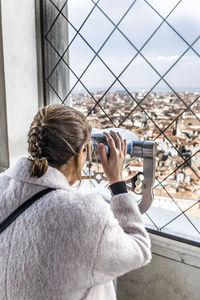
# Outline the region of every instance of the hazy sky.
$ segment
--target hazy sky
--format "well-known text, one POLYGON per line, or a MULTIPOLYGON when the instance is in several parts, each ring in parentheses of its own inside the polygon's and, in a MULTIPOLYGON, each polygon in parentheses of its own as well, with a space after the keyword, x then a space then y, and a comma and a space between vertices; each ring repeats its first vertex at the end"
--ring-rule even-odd
MULTIPOLYGON (((169 67, 187 50, 188 46, 165 22, 146 46, 143 48, 142 53, 146 58, 158 71, 162 75, 166 72, 169 67)), ((120 30, 127 36, 137 49, 140 49, 153 32, 160 24, 162 20, 147 4, 144 0, 136 0, 135 3, 122 21, 119 26, 120 30)), ((191 45, 200 35, 200 1, 196 0, 182 0, 167 20, 186 41, 191 45)), ((99 53, 99 55, 113 71, 117 77, 123 69, 137 52, 127 40, 122 36, 120 32, 116 29, 106 44, 99 53)), ((200 61, 199 56, 190 49, 171 71, 166 75, 165 79, 174 87, 183 87, 200 88, 200 61)), ((102 14, 100 10, 96 7, 80 31, 81 34, 93 48, 97 52, 114 27, 113 24, 102 14)), ((159 80, 159 76, 139 54, 136 58, 120 78, 121 82, 127 87, 131 88, 138 87, 151 87, 159 80)), ((115 78, 97 57, 82 78, 83 83, 89 88, 106 88, 113 82, 115 78)), ((95 54, 79 36, 72 43, 69 50, 70 60, 70 64, 75 73, 80 76, 95 54)), ((69 19, 76 29, 80 29, 79 28, 94 5, 91 0, 68 0, 69 14, 69 19)), ((116 25, 124 13, 133 2, 133 0, 100 0, 98 4, 112 20, 116 25)), ((179 1, 171 0, 150 0, 149 2, 164 18, 168 14, 179 1)), ((192 46, 200 56, 200 39, 192 46)), ((69 24, 69 36, 70 42, 73 37, 75 32, 69 24)), ((70 78, 71 86, 76 82, 76 78, 70 73, 70 78)), ((166 87, 163 81, 158 85, 161 87, 166 87)), ((116 83, 114 87, 121 88, 120 84, 116 83)), ((77 84, 77 89, 82 89, 81 85, 77 84)))

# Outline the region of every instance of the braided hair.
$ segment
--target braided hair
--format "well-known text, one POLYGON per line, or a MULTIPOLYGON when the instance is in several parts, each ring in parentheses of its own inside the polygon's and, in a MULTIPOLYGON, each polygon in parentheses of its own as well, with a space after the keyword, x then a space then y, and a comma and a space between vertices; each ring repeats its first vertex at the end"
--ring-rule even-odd
POLYGON ((80 164, 79 151, 83 145, 90 141, 90 127, 82 113, 68 106, 56 104, 52 104, 39 109, 38 113, 35 116, 30 128, 28 135, 28 151, 30 154, 29 160, 33 162, 32 167, 30 172, 31 176, 35 176, 40 177, 44 175, 49 165, 58 169, 70 159, 70 157, 75 156, 75 165, 78 178, 81 180, 81 169, 80 164))

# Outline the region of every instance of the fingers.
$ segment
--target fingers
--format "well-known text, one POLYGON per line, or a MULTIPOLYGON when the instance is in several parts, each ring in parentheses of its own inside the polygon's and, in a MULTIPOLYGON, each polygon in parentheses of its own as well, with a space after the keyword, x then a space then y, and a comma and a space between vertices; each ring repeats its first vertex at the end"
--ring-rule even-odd
POLYGON ((119 134, 119 133, 111 131, 110 132, 110 133, 112 137, 114 140, 116 148, 120 150, 118 151, 121 151, 122 145, 122 139, 120 135, 119 134))
POLYGON ((110 152, 111 156, 115 151, 116 149, 115 145, 115 142, 112 136, 109 134, 105 132, 103 133, 106 138, 107 142, 110 152))
POLYGON ((120 152, 122 152, 124 156, 126 155, 127 151, 127 145, 126 140, 123 140, 121 136, 118 132, 113 132, 111 129, 110 134, 104 132, 104 134, 107 140, 108 145, 110 149, 110 153, 112 154, 117 148, 120 152))
POLYGON ((119 138, 121 143, 121 152, 122 152, 125 157, 127 153, 127 144, 126 139, 123 140, 120 134, 117 132, 119 138))
POLYGON ((125 138, 123 141, 123 151, 125 157, 127 153, 127 142, 125 138))
POLYGON ((124 155, 124 143, 122 138, 120 134, 117 132, 118 136, 120 140, 121 146, 121 151, 124 155))
POLYGON ((122 173, 125 155, 127 150, 126 149, 126 140, 123 140, 120 134, 116 132, 110 131, 110 134, 105 132, 104 133, 107 143, 108 148, 109 146, 109 156, 107 156, 105 145, 101 143, 99 143, 98 148, 98 150, 103 168, 106 175, 110 183, 112 183, 117 182, 122 180, 122 173))
POLYGON ((100 156, 101 162, 103 167, 106 166, 107 162, 107 157, 106 150, 104 144, 100 143, 99 145, 98 143, 98 151, 100 156))

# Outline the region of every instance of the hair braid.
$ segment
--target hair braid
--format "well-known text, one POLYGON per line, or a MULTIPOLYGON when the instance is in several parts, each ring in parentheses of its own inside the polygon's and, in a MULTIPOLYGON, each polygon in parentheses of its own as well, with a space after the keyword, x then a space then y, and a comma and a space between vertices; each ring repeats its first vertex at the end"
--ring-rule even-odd
POLYGON ((45 115, 42 108, 41 108, 31 124, 29 133, 28 134, 28 150, 31 155, 29 158, 33 163, 31 171, 31 176, 35 176, 40 177, 45 174, 46 171, 48 167, 48 163, 47 159, 43 156, 42 146, 44 146, 43 137, 43 129, 42 122, 45 115))
POLYGON ((81 164, 79 154, 81 147, 90 140, 90 133, 91 129, 84 115, 80 112, 66 105, 53 104, 41 108, 35 116, 33 122, 31 123, 30 130, 28 134, 28 150, 31 155, 29 159, 34 162, 31 171, 31 176, 41 177, 47 171, 48 165, 59 169, 64 164, 73 156, 75 156, 75 161, 77 176, 81 181, 81 164))

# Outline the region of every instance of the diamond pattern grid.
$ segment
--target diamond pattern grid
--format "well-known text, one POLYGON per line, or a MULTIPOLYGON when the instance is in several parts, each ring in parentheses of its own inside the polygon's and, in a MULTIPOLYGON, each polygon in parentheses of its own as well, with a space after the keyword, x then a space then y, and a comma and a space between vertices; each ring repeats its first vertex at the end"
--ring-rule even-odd
POLYGON ((191 44, 199 35, 200 30, 200 26, 199 22, 196 22, 195 26, 193 26, 191 31, 191 25, 188 16, 193 16, 194 20, 198 14, 199 6, 199 1, 197 0, 191 0, 189 1, 181 1, 180 6, 179 4, 179 9, 175 10, 173 14, 169 17, 169 20, 168 20, 172 27, 176 28, 176 29, 184 39, 188 41, 191 44), (179 22, 179 21, 181 17, 181 22, 179 22))
POLYGON ((183 40, 179 38, 179 37, 165 22, 159 29, 156 33, 141 52, 161 75, 165 74, 166 71, 170 68, 172 64, 176 62, 176 61, 189 46, 187 46, 183 40), (172 46, 168 47, 169 43, 172 46))
MULTIPOLYGON (((112 0, 110 4, 105 0, 88 0, 81 17, 75 13, 74 1, 63 1, 49 0, 55 11, 55 20, 44 29, 45 43, 56 62, 44 79, 63 104, 71 94, 73 105, 82 110, 92 124, 97 128, 116 127, 122 127, 131 130, 142 138, 158 141, 158 152, 154 193, 156 197, 154 204, 146 214, 144 218, 154 226, 156 230, 165 232, 167 230, 174 232, 175 225, 182 221, 185 227, 193 232, 192 237, 200 240, 200 227, 199 222, 200 208, 199 204, 200 190, 200 144, 198 138, 200 131, 200 92, 198 88, 193 92, 185 92, 176 88, 184 84, 178 76, 182 67, 182 72, 187 73, 187 79, 191 87, 196 87, 200 85, 193 76, 190 62, 195 60, 198 69, 200 53, 200 31, 196 27, 193 35, 188 35, 184 26, 180 28, 176 20, 184 6, 184 1, 167 1, 160 7, 160 1, 137 1, 130 0, 122 5, 122 1, 112 0), (56 49, 54 42, 55 33, 58 32, 58 21, 61 17, 69 29, 69 43, 64 48, 56 49), (64 76, 62 70, 67 68, 71 79, 70 91, 63 91, 62 86, 54 85, 54 77, 64 76), (137 26, 139 18, 143 20, 140 26, 146 28, 141 34, 137 26), (150 52, 154 44, 159 46, 155 54, 150 52), (165 42, 169 43, 170 39, 172 47, 166 52, 165 42), (148 15, 154 16, 152 22, 148 24, 148 15), (143 81, 147 82, 149 89, 142 86, 143 81), (159 218, 161 207, 163 212, 163 217, 159 218), (146 18, 141 18, 141 11, 146 16, 146 18), (138 91, 133 89, 133 86, 139 87, 138 91), (184 63, 188 59, 187 69, 184 63), (66 60, 69 55, 69 66, 66 60), (101 27, 102 22, 107 25, 101 27), (185 144, 186 137, 189 144, 185 144), (66 8, 68 4, 68 15, 66 8), (122 47, 118 48, 119 43, 122 47), (168 60, 164 61, 167 56, 168 60)), ((175 230, 175 234, 183 233, 175 230)))
POLYGON ((151 34, 157 29, 160 24, 160 17, 156 15, 155 14, 151 8, 143 1, 136 1, 135 5, 132 8, 128 13, 125 19, 121 22, 119 26, 119 30, 124 33, 129 40, 130 40, 133 45, 139 49, 142 48, 142 47, 151 34), (138 28, 138 23, 143 28, 142 33, 142 35, 140 30, 135 30, 133 29, 138 28))
MULTIPOLYGON (((165 18, 158 12, 159 11, 155 9, 155 5, 153 6, 152 6, 154 1, 151 1, 151 5, 148 1, 145 0, 146 4, 148 4, 155 13, 161 17, 159 18, 162 18, 164 22, 166 22, 167 25, 182 39, 185 43, 186 44, 189 46, 190 46, 190 42, 189 44, 188 41, 181 35, 180 34, 167 20, 167 18, 165 18)), ((191 48, 194 52, 195 53, 199 56, 200 54, 197 50, 196 52, 197 48, 196 50, 197 44, 199 43, 198 41, 195 45, 195 47, 191 47, 191 48)), ((176 5, 173 10, 175 9, 178 4, 179 6, 179 3, 183 0, 179 0, 176 4, 176 5)), ((172 4, 171 0, 170 2, 165 2, 165 5, 172 4)), ((158 0, 154 0, 156 1, 158 0)))
POLYGON ((181 0, 174 0, 166 1, 162 4, 164 5, 160 5, 160 1, 158 0, 153 0, 149 1, 145 0, 144 2, 151 7, 152 10, 158 14, 158 15, 163 17, 164 18, 173 10, 177 7, 176 6, 180 4, 181 2, 181 0))

